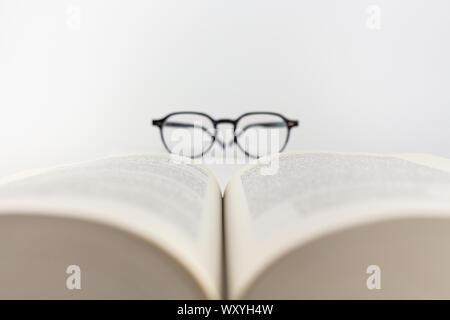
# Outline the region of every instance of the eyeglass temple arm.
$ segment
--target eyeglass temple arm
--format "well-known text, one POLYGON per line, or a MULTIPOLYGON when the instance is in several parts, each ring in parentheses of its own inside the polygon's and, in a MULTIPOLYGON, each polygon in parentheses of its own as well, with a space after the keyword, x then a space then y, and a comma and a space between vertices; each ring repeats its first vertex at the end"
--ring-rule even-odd
MULTIPOLYGON (((199 128, 220 144, 222 148, 226 148, 226 144, 210 132, 205 127, 190 123, 177 122, 173 122, 167 121, 163 123, 164 127, 165 126, 180 128, 199 128)), ((157 121, 153 121, 153 125, 155 125, 161 127, 162 123, 157 121)))

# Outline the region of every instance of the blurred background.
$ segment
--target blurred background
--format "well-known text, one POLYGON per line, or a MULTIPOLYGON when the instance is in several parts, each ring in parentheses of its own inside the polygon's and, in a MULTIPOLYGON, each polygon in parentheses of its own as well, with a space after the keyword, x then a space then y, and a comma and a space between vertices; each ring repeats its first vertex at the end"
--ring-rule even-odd
POLYGON ((187 110, 205 111, 215 117, 233 118, 244 112, 255 110, 276 111, 302 122, 293 132, 287 150, 314 149, 344 151, 430 153, 450 157, 450 2, 446 0, 349 0, 345 1, 323 0, 232 0, 224 1, 202 0, 39 0, 0 0, 0 177, 25 170, 87 160, 107 156, 146 152, 164 152, 157 128, 151 126, 151 119, 161 117, 172 111, 187 110))

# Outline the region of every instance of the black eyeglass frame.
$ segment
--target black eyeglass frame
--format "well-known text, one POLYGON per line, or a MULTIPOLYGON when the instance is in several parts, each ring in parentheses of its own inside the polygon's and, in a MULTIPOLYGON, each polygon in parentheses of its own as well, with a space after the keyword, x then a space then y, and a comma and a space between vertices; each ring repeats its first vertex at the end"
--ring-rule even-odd
MULTIPOLYGON (((284 122, 287 129, 287 133, 285 141, 283 145, 278 152, 282 152, 286 147, 290 137, 290 132, 292 128, 299 126, 299 121, 286 118, 286 117, 278 113, 274 112, 257 111, 244 113, 234 120, 227 118, 218 119, 214 119, 206 113, 193 111, 180 111, 171 113, 160 119, 156 119, 152 120, 152 125, 159 127, 161 139, 166 150, 170 153, 172 152, 166 143, 164 137, 163 132, 163 128, 166 121, 171 117, 177 115, 183 114, 187 114, 203 116, 209 119, 212 123, 214 128, 214 133, 210 136, 212 136, 212 140, 210 146, 200 154, 191 156, 191 158, 197 158, 202 157, 210 151, 216 141, 216 137, 217 129, 218 124, 228 123, 233 125, 233 130, 234 136, 233 141, 238 147, 246 156, 254 158, 258 158, 259 157, 249 154, 238 142, 238 137, 236 133, 237 126, 240 120, 246 116, 257 115, 271 115, 280 117, 284 122)), ((221 144, 222 148, 226 147, 222 142, 221 144)))

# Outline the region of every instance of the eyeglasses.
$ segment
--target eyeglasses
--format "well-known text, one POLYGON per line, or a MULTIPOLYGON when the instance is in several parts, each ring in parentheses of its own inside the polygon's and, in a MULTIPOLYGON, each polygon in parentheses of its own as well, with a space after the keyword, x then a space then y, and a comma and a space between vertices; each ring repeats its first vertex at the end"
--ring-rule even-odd
POLYGON ((204 156, 212 147, 214 142, 218 142, 223 149, 235 143, 247 156, 257 158, 274 153, 283 151, 286 146, 289 139, 291 128, 298 126, 298 120, 289 120, 280 114, 272 112, 254 112, 246 113, 234 120, 230 119, 214 119, 205 113, 195 112, 175 112, 168 115, 161 119, 153 120, 153 125, 159 127, 162 141, 168 152, 193 158, 204 156), (223 123, 232 124, 234 138, 231 142, 226 143, 216 136, 218 125, 223 123))

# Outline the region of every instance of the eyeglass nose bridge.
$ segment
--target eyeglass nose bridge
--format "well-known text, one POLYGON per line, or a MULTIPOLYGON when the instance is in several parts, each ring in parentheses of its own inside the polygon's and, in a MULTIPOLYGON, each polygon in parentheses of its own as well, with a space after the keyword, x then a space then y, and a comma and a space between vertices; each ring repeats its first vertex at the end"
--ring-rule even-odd
MULTIPOLYGON (((213 121, 213 123, 216 130, 219 123, 220 124, 225 123, 229 124, 232 124, 233 126, 233 132, 236 126, 236 120, 231 119, 227 118, 222 118, 224 119, 218 119, 213 121)), ((221 146, 224 149, 230 146, 236 142, 236 137, 233 135, 234 136, 232 141, 229 142, 231 143, 226 143, 217 137, 215 137, 216 142, 218 142, 221 146)))
POLYGON ((236 121, 228 118, 223 118, 225 119, 219 119, 214 121, 214 126, 216 127, 218 124, 225 123, 233 124, 234 127, 236 125, 236 121))

